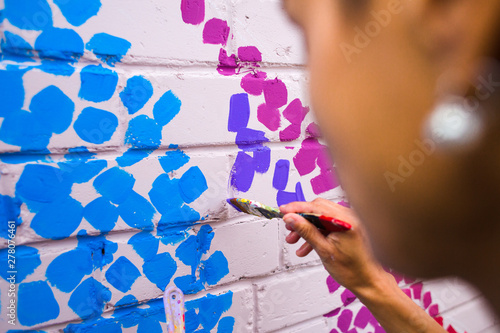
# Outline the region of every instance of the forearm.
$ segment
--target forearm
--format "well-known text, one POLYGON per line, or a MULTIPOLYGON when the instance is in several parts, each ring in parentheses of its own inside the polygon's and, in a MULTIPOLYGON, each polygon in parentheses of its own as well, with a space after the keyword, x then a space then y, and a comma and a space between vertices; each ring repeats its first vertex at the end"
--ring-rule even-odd
POLYGON ((379 280, 376 286, 369 288, 368 287, 353 291, 360 300, 371 312, 380 324, 388 333, 415 332, 437 332, 442 333, 446 331, 431 317, 420 307, 409 298, 398 286, 391 275, 379 280))

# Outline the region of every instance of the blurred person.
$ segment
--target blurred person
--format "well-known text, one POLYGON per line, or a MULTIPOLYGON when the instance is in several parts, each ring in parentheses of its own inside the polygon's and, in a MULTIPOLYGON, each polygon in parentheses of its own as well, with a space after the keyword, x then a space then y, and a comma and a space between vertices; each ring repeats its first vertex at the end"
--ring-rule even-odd
POLYGON ((303 237, 307 242, 296 252, 301 257, 315 249, 332 277, 355 293, 372 312, 388 332, 443 332, 441 328, 398 289, 394 281, 381 267, 381 263, 406 275, 431 278, 453 275, 462 278, 476 286, 490 302, 497 315, 500 310, 500 296, 498 256, 500 252, 500 183, 500 122, 497 115, 500 110, 500 67, 497 62, 500 54, 500 0, 282 0, 289 16, 302 28, 307 44, 311 99, 323 135, 334 161, 337 173, 354 211, 323 200, 306 203, 294 203, 281 207, 287 227, 291 232, 286 241, 294 243, 303 237), (353 224, 353 229, 345 233, 323 234, 299 216, 296 212, 313 212, 332 216, 353 224))

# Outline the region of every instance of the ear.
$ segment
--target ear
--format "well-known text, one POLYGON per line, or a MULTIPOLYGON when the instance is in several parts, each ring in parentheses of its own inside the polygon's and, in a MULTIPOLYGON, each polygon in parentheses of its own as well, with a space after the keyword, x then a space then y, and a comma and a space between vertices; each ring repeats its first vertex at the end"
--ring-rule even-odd
POLYGON ((498 34, 500 14, 500 1, 496 0, 407 0, 407 9, 406 13, 418 45, 421 47, 421 51, 425 53, 428 59, 441 75, 444 90, 450 90, 455 92, 467 90, 469 84, 473 82, 482 64, 477 61, 492 53, 492 45, 500 43, 495 38, 498 34))

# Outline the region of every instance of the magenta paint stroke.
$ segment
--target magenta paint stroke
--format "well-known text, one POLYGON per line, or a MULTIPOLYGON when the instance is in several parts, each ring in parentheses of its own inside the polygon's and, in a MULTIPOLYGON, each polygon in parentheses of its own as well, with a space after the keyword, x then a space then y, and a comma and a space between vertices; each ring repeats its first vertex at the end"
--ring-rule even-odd
POLYGON ((266 80, 264 84, 263 90, 266 104, 272 107, 278 108, 284 106, 287 102, 288 94, 286 86, 280 79, 276 78, 272 80, 266 80))
POLYGON ((242 78, 240 85, 242 89, 250 95, 259 96, 263 93, 263 88, 266 77, 267 79, 267 75, 265 72, 258 71, 249 73, 242 78))
POLYGON ((257 119, 271 131, 275 131, 279 129, 280 125, 281 116, 278 108, 270 107, 264 103, 258 106, 257 113, 257 119))
POLYGON ((238 48, 238 57, 240 61, 247 62, 257 63, 258 62, 262 62, 262 53, 254 46, 244 46, 238 48))
POLYGON ((181 8, 182 18, 185 23, 194 25, 198 25, 204 21, 205 13, 205 0, 181 0, 181 8))
POLYGON ((230 29, 226 21, 216 18, 212 18, 206 22, 204 27, 203 34, 203 43, 208 44, 219 44, 225 46, 227 42, 229 35, 230 29))

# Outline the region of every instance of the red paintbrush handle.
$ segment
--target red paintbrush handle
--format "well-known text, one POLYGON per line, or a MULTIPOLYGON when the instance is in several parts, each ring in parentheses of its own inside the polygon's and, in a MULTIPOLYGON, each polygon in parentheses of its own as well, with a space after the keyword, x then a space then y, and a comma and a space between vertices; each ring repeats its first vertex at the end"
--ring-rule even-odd
POLYGON ((353 227, 349 223, 330 217, 323 215, 308 214, 302 213, 301 216, 302 216, 318 228, 324 230, 332 232, 340 232, 349 230, 353 227))
POLYGON ((326 230, 333 232, 346 231, 351 229, 352 227, 349 223, 333 218, 322 215, 319 218, 320 222, 326 230))

